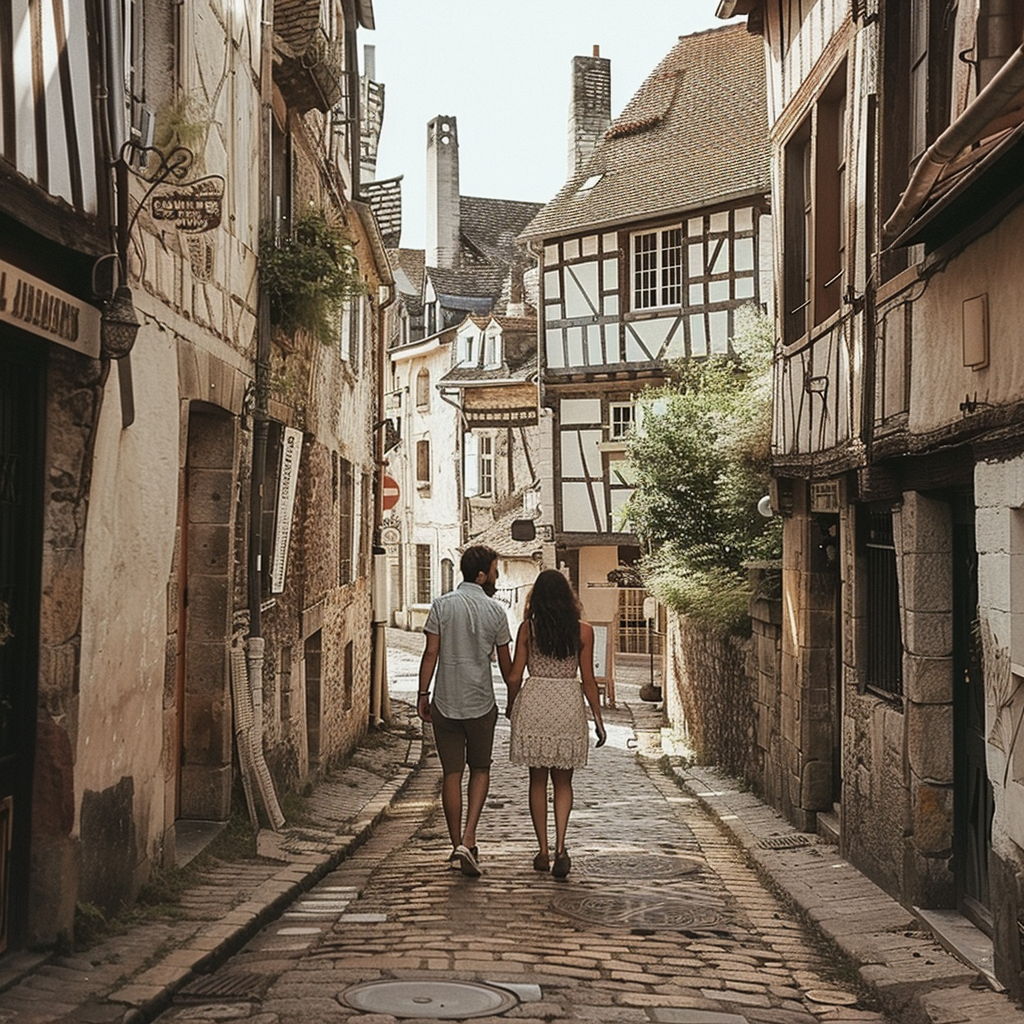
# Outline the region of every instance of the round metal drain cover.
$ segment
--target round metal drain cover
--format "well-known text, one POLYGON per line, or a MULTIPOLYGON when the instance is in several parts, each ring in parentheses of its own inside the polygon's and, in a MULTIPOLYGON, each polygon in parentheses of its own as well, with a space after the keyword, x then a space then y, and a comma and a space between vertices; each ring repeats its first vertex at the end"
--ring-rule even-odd
POLYGON ((401 1018, 425 1018, 458 1020, 502 1013, 517 1005, 518 1000, 511 992, 486 984, 471 982, 439 981, 397 981, 383 980, 356 984, 341 992, 336 998, 345 1005, 364 1012, 388 1014, 401 1018))
POLYGON ((604 895, 580 890, 556 896, 551 905, 556 911, 592 924, 614 927, 641 927, 659 929, 692 930, 721 928, 731 922, 718 901, 697 897, 692 899, 638 895, 626 896, 604 895))
POLYGON ((639 881, 678 877, 699 872, 703 865, 695 859, 682 856, 670 856, 641 853, 623 853, 619 854, 584 854, 577 858, 575 866, 582 875, 627 878, 639 881))

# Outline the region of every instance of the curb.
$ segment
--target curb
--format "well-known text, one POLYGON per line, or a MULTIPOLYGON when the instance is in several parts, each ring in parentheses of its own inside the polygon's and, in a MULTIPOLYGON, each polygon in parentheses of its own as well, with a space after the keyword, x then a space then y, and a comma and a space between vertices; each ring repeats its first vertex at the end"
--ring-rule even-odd
POLYGON ((885 1013, 909 1024, 956 1024, 984 1020, 988 1024, 1024 1024, 1024 1013, 1009 997, 990 988, 983 974, 946 951, 929 931, 924 931, 918 918, 840 856, 837 848, 801 832, 752 794, 741 790, 737 781, 707 768, 672 768, 674 780, 715 817, 719 826, 742 848, 761 875, 793 904, 810 928, 854 966, 861 984, 875 997, 885 1013))
POLYGON ((409 740, 402 768, 396 776, 384 782, 377 794, 367 802, 359 816, 349 823, 346 833, 338 836, 339 846, 332 852, 287 864, 259 887, 269 891, 261 902, 259 890, 249 902, 234 909, 221 921, 207 925, 184 946, 172 951, 158 963, 148 968, 122 988, 106 997, 106 1003, 127 1004, 119 1024, 147 1024, 169 1008, 176 993, 198 975, 208 973, 225 962, 297 899, 349 857, 367 840, 423 765, 424 744, 421 736, 409 740))

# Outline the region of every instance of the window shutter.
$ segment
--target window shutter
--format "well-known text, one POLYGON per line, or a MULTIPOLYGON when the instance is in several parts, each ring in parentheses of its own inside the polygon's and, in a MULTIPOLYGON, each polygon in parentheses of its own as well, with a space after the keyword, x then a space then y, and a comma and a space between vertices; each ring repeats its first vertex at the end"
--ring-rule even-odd
POLYGON ((468 431, 464 436, 464 492, 466 497, 476 496, 479 492, 479 451, 478 438, 468 431))

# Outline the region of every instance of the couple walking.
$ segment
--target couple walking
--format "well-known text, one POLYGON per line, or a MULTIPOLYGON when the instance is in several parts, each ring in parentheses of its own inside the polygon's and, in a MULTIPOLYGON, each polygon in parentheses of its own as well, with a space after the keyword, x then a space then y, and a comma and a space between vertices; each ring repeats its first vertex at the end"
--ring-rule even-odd
POLYGON ((419 672, 417 714, 431 724, 443 772, 442 805, 454 849, 450 861, 458 861, 463 875, 480 876, 476 829, 488 793, 494 731, 498 715, 491 674, 491 653, 496 649, 499 668, 508 690, 507 714, 511 720, 510 762, 529 767, 529 807, 539 846, 532 867, 564 879, 572 864, 564 842, 573 799, 572 770, 587 763, 588 733, 584 697, 592 710, 599 748, 607 740, 593 670, 593 627, 580 619, 581 607, 564 575, 552 569, 540 573, 532 588, 516 638, 514 660, 509 651, 510 635, 504 608, 492 599, 498 575, 497 553, 487 546, 472 546, 463 553, 460 566, 464 581, 458 587, 434 600, 424 626, 426 641, 419 672), (556 840, 553 863, 550 855, 547 826, 548 777, 552 782, 556 840), (470 771, 463 824, 463 776, 467 763, 470 771), (432 700, 429 687, 436 674, 432 700))

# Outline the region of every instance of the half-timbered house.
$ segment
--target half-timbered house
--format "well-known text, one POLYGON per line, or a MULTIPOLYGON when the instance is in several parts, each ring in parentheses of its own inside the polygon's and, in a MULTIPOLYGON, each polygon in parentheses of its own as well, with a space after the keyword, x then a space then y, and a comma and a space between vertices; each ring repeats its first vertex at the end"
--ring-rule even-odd
POLYGON ((849 858, 945 936, 966 959, 1021 997, 1024 857, 1024 734, 1017 728, 1024 712, 1020 586, 1024 376, 1019 355, 1022 214, 1020 172, 1024 87, 1024 22, 1019 4, 824 0, 787 4, 727 0, 720 15, 747 14, 750 29, 763 34, 767 56, 775 188, 778 309, 774 425, 774 508, 784 516, 783 655, 777 708, 781 755, 766 781, 770 798, 797 823, 812 829, 822 818, 849 858))
POLYGON ((565 186, 522 233, 540 259, 539 343, 542 404, 551 432, 547 442, 552 466, 552 495, 543 505, 554 530, 558 565, 567 567, 589 617, 598 623, 643 622, 643 590, 616 590, 608 575, 636 563, 641 551, 622 514, 632 490, 624 462, 627 435, 634 423, 637 397, 644 389, 665 382, 672 361, 729 353, 738 307, 771 302, 768 151, 763 48, 740 24, 680 38, 615 120, 610 119, 610 63, 598 55, 574 58, 570 124, 570 173, 565 186))
POLYGON ((456 406, 463 432, 460 482, 462 545, 487 544, 499 554, 499 577, 496 598, 507 607, 512 628, 522 619, 523 603, 539 569, 546 568, 544 530, 539 530, 541 473, 537 393, 536 316, 524 316, 525 304, 519 304, 512 315, 467 318, 454 334, 452 368, 438 381, 441 396, 456 406))

